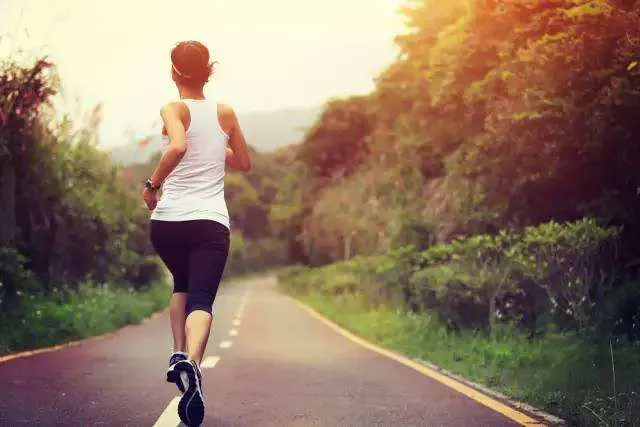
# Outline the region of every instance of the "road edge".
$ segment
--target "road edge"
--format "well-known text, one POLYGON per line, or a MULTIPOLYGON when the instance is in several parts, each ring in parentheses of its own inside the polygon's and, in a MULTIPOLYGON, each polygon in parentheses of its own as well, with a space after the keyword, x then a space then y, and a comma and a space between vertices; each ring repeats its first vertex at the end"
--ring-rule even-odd
POLYGON ((306 304, 290 295, 285 295, 309 314, 346 338, 359 345, 386 357, 394 360, 427 376, 483 405, 524 426, 565 426, 567 421, 525 403, 513 400, 480 384, 475 383, 424 360, 409 357, 396 351, 384 348, 370 342, 333 322, 306 304))
POLYGON ((128 324, 106 333, 94 336, 72 341, 48 347, 23 351, 15 353, 11 353, 0 357, 0 364, 8 362, 12 360, 34 356, 40 354, 48 353, 58 351, 67 348, 74 347, 78 345, 92 341, 102 340, 118 333, 128 328, 140 326, 160 316, 170 308, 166 307, 161 310, 154 313, 137 323, 128 324))

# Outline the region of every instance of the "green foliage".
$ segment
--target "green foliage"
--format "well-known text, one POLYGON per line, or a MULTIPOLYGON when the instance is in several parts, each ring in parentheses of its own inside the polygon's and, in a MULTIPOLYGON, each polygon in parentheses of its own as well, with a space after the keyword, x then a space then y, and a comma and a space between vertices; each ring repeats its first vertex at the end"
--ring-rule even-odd
POLYGON ((299 157, 313 172, 314 176, 320 178, 331 178, 350 174, 358 167, 367 151, 365 139, 372 130, 372 118, 368 110, 368 99, 364 97, 352 97, 344 100, 335 100, 328 103, 318 121, 305 138, 305 143, 300 150, 299 157))
POLYGON ((266 228, 266 213, 260 203, 257 192, 244 175, 237 173, 227 173, 225 180, 225 196, 228 202, 231 221, 234 226, 244 230, 250 227, 250 224, 255 224, 256 228, 266 228))
POLYGON ((12 298, 16 296, 18 292, 32 292, 38 289, 37 281, 32 272, 26 268, 27 259, 14 249, 0 247, 0 306, 8 298, 12 298))
POLYGON ((241 233, 233 232, 231 234, 229 254, 228 253, 227 263, 225 267, 225 276, 234 275, 243 275, 249 272, 249 269, 245 261, 245 241, 241 233))
POLYGON ((571 325, 580 330, 586 326, 593 313, 611 292, 616 280, 615 269, 617 264, 616 249, 619 230, 612 228, 606 229, 599 227, 593 219, 586 219, 575 223, 563 224, 552 222, 536 227, 527 227, 524 231, 521 239, 512 250, 512 255, 525 275, 545 290, 549 297, 553 313, 567 318, 563 323, 571 325))
POLYGON ((526 228, 521 232, 504 230, 495 235, 479 235, 457 239, 448 244, 435 245, 422 252, 415 252, 413 247, 403 247, 384 256, 357 257, 349 261, 332 264, 315 273, 285 277, 292 287, 301 286, 302 292, 314 291, 329 295, 357 293, 372 304, 389 303, 418 312, 429 310, 439 314, 442 321, 453 329, 486 328, 492 333, 499 323, 514 323, 535 335, 540 328, 555 328, 584 331, 591 327, 597 327, 610 308, 606 301, 621 285, 613 269, 616 265, 614 248, 619 229, 599 227, 593 219, 585 219, 573 223, 559 224, 553 222, 526 228), (320 283, 320 287, 314 290, 313 283, 320 283))
POLYGON ((436 234, 434 228, 423 219, 414 215, 403 219, 401 222, 398 230, 393 237, 391 246, 396 247, 411 246, 420 251, 424 250, 436 243, 436 234))
POLYGON ((163 282, 156 282, 137 291, 132 288, 125 289, 120 285, 83 283, 75 290, 54 287, 48 295, 21 294, 11 306, 4 306, 0 314, 0 323, 3 327, 0 336, 0 354, 11 353, 16 351, 53 345, 109 332, 127 324, 137 323, 165 306, 171 289, 163 282))

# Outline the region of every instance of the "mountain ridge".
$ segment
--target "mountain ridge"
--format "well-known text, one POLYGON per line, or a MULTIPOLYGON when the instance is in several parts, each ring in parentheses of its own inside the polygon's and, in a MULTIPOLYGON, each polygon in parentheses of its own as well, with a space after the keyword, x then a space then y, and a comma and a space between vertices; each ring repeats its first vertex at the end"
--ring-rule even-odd
MULTIPOLYGON (((320 114, 322 107, 288 107, 276 110, 256 111, 237 115, 238 119, 248 144, 257 151, 264 153, 273 151, 284 146, 301 142, 309 128, 313 125, 320 114)), ((164 139, 159 133, 147 136, 145 145, 135 140, 108 150, 109 156, 116 164, 126 165, 147 163, 157 152, 161 150, 164 143, 164 139)))

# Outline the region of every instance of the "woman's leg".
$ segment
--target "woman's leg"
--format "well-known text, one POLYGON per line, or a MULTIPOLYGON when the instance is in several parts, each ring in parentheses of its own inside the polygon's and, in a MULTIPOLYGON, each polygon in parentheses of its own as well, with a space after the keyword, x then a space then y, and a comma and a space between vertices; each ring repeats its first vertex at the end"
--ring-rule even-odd
POLYGON ((203 357, 210 332, 212 320, 212 308, 225 265, 229 248, 229 230, 222 225, 212 221, 203 221, 198 225, 201 230, 200 236, 202 236, 197 245, 191 252, 189 256, 189 288, 186 307, 186 328, 188 355, 189 359, 195 361, 199 366, 203 357))
POLYGON ((206 311, 200 310, 195 310, 190 313, 186 320, 186 334, 188 338, 188 358, 195 361, 200 366, 204 354, 210 333, 212 321, 212 315, 206 311))
POLYGON ((173 278, 173 292, 170 298, 170 321, 174 343, 173 352, 185 352, 186 348, 185 323, 185 310, 187 298, 189 275, 189 259, 188 252, 185 248, 178 244, 177 239, 182 231, 179 223, 159 221, 151 221, 151 240, 154 248, 162 260, 169 270, 173 278))
POLYGON ((170 319, 174 345, 173 352, 186 352, 186 347, 185 322, 186 317, 185 312, 187 297, 187 292, 176 292, 172 294, 170 301, 170 319))

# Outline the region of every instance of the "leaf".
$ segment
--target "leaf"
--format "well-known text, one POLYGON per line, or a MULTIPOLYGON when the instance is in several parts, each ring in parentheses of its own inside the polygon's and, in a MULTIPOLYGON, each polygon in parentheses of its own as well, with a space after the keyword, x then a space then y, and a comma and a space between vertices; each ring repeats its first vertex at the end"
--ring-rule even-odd
POLYGON ((628 71, 630 71, 635 68, 638 64, 638 61, 635 61, 631 62, 627 68, 628 71))

